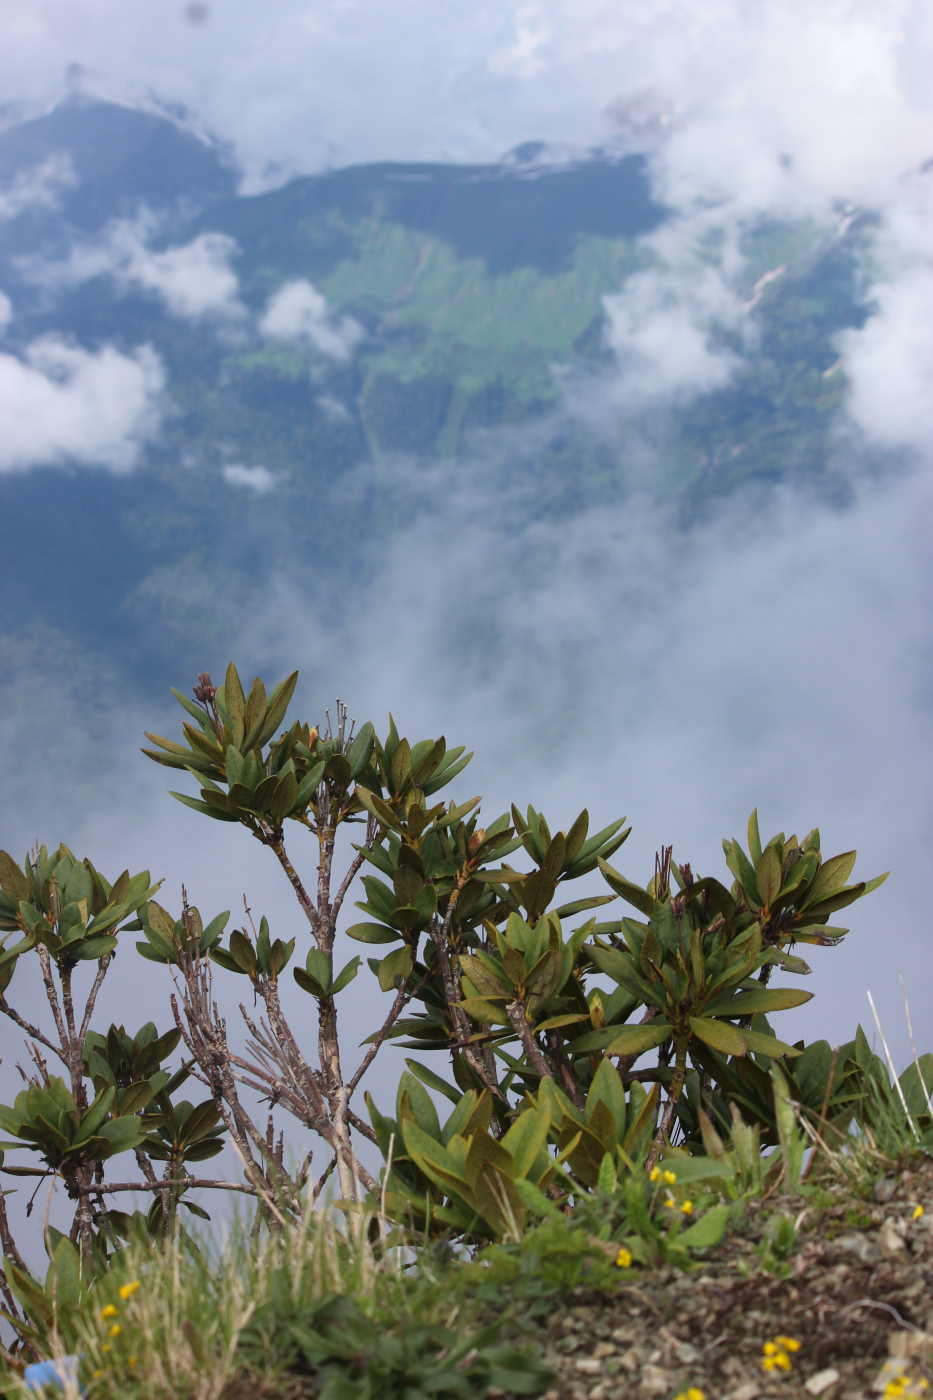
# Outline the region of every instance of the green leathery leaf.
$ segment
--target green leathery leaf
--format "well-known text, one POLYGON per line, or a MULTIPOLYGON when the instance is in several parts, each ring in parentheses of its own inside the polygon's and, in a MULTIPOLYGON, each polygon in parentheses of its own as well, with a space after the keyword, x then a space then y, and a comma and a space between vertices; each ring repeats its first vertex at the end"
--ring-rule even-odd
POLYGON ((390 767, 391 789, 392 794, 397 797, 401 796, 411 776, 412 766, 410 745, 408 739, 400 739, 393 754, 390 767))
POLYGON ((88 1139, 84 1145, 90 1156, 97 1158, 100 1150, 95 1146, 92 1153, 90 1145, 104 1139, 108 1145, 112 1154, 130 1150, 139 1145, 143 1137, 140 1127, 141 1120, 136 1116, 111 1119, 101 1126, 96 1137, 88 1139))
POLYGON ((153 1095, 152 1085, 146 1080, 142 1080, 129 1085, 118 1093, 116 1116, 129 1116, 137 1114, 143 1110, 152 1099, 153 1095))
POLYGON ((706 1017, 690 1017, 689 1022, 690 1029, 701 1041, 723 1054, 742 1057, 746 1052, 746 1044, 742 1033, 728 1022, 714 1020, 706 1017))
MULTIPOLYGON (((482 1023, 497 1024, 510 1027, 511 1024, 503 1008, 483 998, 465 998, 459 1004, 471 1019, 482 1023)), ((506 1001, 505 996, 501 1000, 506 1001)))
MULTIPOLYGON (((245 734, 245 697, 239 677, 232 660, 228 665, 223 688, 222 703, 229 719, 234 743, 239 750, 245 734)), ((215 700, 221 700, 219 692, 215 700)))
POLYGON ((400 931, 372 922, 364 922, 356 924, 345 930, 347 936, 353 940, 372 944, 396 942, 402 937, 400 931))
POLYGON ((355 956, 341 971, 334 980, 330 991, 331 995, 335 995, 342 990, 356 977, 361 961, 360 956, 355 956))
POLYGON ((526 1178, 517 1177, 513 1185, 516 1192, 526 1209, 532 1215, 547 1218, 564 1218, 563 1213, 556 1202, 550 1200, 540 1188, 526 1178))
POLYGON ((303 812, 316 793, 324 776, 325 762, 317 762, 308 772, 298 785, 292 810, 298 813, 303 812))
POLYGON ((782 878, 781 860, 775 848, 769 844, 755 866, 755 883, 765 908, 770 908, 780 893, 782 878))
POLYGON ((296 967, 293 971, 293 977, 300 988, 309 994, 319 998, 326 995, 325 989, 313 978, 309 977, 303 969, 296 967))
POLYGON ((446 753, 446 741, 443 736, 429 746, 423 755, 413 753, 411 757, 412 767, 411 773, 413 785, 419 789, 433 776, 441 764, 446 753))
POLYGON ((239 819, 227 811, 214 808, 204 801, 174 791, 169 794, 185 805, 205 815, 221 821, 235 822, 239 819))
POLYGON ((378 979, 381 990, 385 992, 393 990, 396 978, 405 979, 410 975, 412 968, 412 958, 411 949, 406 944, 390 953, 379 963, 378 974, 378 979))
POLYGON ((632 828, 620 831, 626 819, 622 817, 586 840, 574 859, 568 862, 566 874, 568 878, 575 878, 595 868, 597 855, 606 859, 625 842, 632 828))
POLYGON ((294 771, 288 771, 283 775, 276 787, 271 805, 271 813, 276 826, 281 826, 286 817, 291 813, 295 806, 297 797, 298 785, 294 771))
POLYGON ((347 747, 346 756, 349 763, 351 780, 357 780, 369 764, 374 748, 375 738, 372 724, 367 721, 347 747))
POLYGON ((717 997, 703 1009, 704 1016, 722 1016, 735 1017, 788 1009, 802 1005, 813 998, 813 993, 797 988, 781 988, 759 987, 729 995, 717 997))
POLYGON ((730 1206, 720 1205, 707 1210, 699 1220, 678 1235, 677 1243, 690 1249, 711 1247, 719 1243, 724 1234, 730 1213, 730 1206))
POLYGON ((441 1127, 436 1108, 425 1087, 413 1074, 406 1072, 401 1076, 397 1092, 397 1114, 403 1134, 407 1139, 406 1120, 414 1122, 420 1130, 431 1138, 439 1146, 442 1142, 441 1127))
POLYGON ((844 887, 855 864, 857 853, 853 850, 833 857, 823 862, 812 879, 805 897, 800 906, 801 911, 812 905, 818 904, 840 892, 844 887))
POLYGON ((265 688, 260 678, 255 676, 246 703, 244 719, 245 734, 243 748, 245 752, 250 751, 257 743, 265 725, 267 717, 267 705, 265 688))
POLYGON ((326 992, 330 991, 333 975, 331 959, 321 950, 314 948, 308 952, 305 965, 307 974, 313 980, 326 992))
POLYGON ((583 1122, 588 1125, 594 1111, 596 1103, 601 1101, 607 1106, 615 1123, 617 1141, 621 1142, 625 1134, 627 1111, 625 1091, 618 1073, 608 1058, 604 1058, 600 1063, 594 1075, 587 1095, 583 1122))
POLYGON ((406 1064, 413 1075, 429 1088, 441 1093, 456 1106, 460 1104, 463 1096, 460 1091, 431 1070, 417 1061, 406 1057, 406 1064))
POLYGON ((551 1114, 548 1105, 535 1110, 531 1110, 521 1113, 501 1139, 501 1144, 512 1156, 514 1163, 514 1174, 516 1178, 527 1176, 538 1155, 546 1146, 551 1123, 551 1114))
POLYGON ((605 1051, 609 1055, 624 1055, 639 1054, 646 1050, 659 1046, 671 1035, 671 1027, 663 1018, 659 1017, 640 1025, 619 1028, 605 1051))
POLYGON ((749 851, 752 863, 757 867, 762 855, 762 847, 758 819, 757 808, 755 808, 749 818, 747 831, 749 851))
POLYGON ((535 1033, 561 1028, 589 1020, 588 1016, 582 1013, 569 1013, 550 1017, 540 1022, 536 1022, 534 1027, 535 1033))
POLYGON ((630 881, 619 872, 613 869, 604 859, 600 857, 598 863, 604 878, 613 890, 624 899, 650 918, 654 911, 656 902, 653 895, 630 881))
POLYGON ((257 966, 256 954, 249 939, 240 930, 234 930, 230 935, 229 954, 241 969, 253 978, 256 974, 257 966))
POLYGON ((562 919, 569 918, 594 907, 598 907, 615 900, 618 896, 612 894, 608 895, 597 895, 585 897, 559 907, 555 912, 557 916, 562 919))
POLYGON ((7 852, 0 850, 0 888, 15 908, 22 901, 29 901, 31 892, 29 880, 20 868, 15 863, 7 852))
POLYGON ((224 911, 212 920, 202 932, 200 946, 202 952, 213 946, 224 930, 230 917, 230 911, 224 911))
MULTIPOLYGON (((447 784, 468 766, 473 756, 472 751, 448 765, 442 764, 432 778, 424 782, 421 789, 426 797, 431 795, 447 784)), ((462 747, 460 749, 448 752, 447 758, 450 758, 452 753, 462 753, 462 747)))
POLYGON ((463 973, 470 981, 480 996, 503 996, 511 993, 513 989, 504 966, 498 965, 489 957, 480 958, 474 954, 460 954, 457 960, 463 973))
POLYGON ((116 1090, 112 1087, 108 1087, 99 1094, 92 1104, 82 1116, 74 1140, 76 1144, 97 1133, 102 1124, 106 1121, 116 1098, 116 1090))
POLYGON ((69 946, 67 952, 69 958, 79 960, 98 960, 110 953, 117 947, 118 939, 112 935, 94 935, 73 946, 69 946))
POLYGON ((767 1056, 773 1058, 779 1057, 792 1058, 802 1055, 802 1051, 774 1037, 758 1032, 742 1029, 741 1034, 748 1050, 755 1054, 767 1056))
MULTIPOLYGON (((649 1129, 653 1134, 655 1117, 660 1099, 660 1085, 655 1083, 638 1108, 628 1126, 622 1148, 629 1156, 639 1142, 643 1134, 649 1129)), ((630 1100, 635 1097, 636 1088, 640 1090, 640 1086, 633 1084, 630 1093, 630 1100)))
POLYGON ((786 1181, 791 1190, 800 1182, 806 1140, 798 1130, 795 1113, 787 1081, 778 1064, 773 1062, 771 1070, 774 1093, 774 1108, 778 1131, 786 1172, 786 1181))
POLYGON ((268 697, 266 718, 258 739, 259 747, 264 746, 273 736, 283 720, 297 683, 298 672, 294 670, 285 681, 278 684, 268 697))
POLYGON ((755 868, 751 863, 737 840, 733 838, 732 849, 738 873, 739 883, 745 893, 747 899, 756 911, 762 904, 762 899, 757 886, 755 868))
POLYGON ((586 841, 589 823, 589 812, 584 808, 571 826, 566 836, 564 864, 566 868, 570 867, 580 853, 586 841))

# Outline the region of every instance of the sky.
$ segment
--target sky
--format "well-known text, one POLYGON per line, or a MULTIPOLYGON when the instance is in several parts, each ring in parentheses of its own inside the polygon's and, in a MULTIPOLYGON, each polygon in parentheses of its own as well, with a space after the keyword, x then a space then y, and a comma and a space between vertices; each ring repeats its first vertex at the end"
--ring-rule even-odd
MULTIPOLYGON (((741 3, 737 0, 569 0, 513 5, 389 0, 312 4, 282 0, 271 10, 235 0, 185 4, 0 0, 0 97, 7 121, 43 110, 70 90, 174 111, 231 149, 247 192, 271 187, 296 174, 375 159, 491 160, 529 138, 547 140, 559 155, 603 147, 648 150, 653 191, 673 215, 648 241, 657 258, 606 305, 614 361, 594 393, 569 386, 560 414, 589 416, 622 442, 636 416, 729 382, 743 351, 718 349, 712 326, 744 326, 736 276, 742 223, 774 214, 837 229, 863 211, 877 221, 862 275, 869 320, 838 338, 839 357, 851 387, 839 428, 838 461, 851 465, 843 498, 829 503, 802 484, 738 496, 686 532, 652 495, 553 524, 533 520, 533 481, 517 473, 504 488, 502 464, 525 450, 518 429, 473 447, 459 464, 455 498, 427 464, 395 464, 400 483, 411 471, 410 522, 334 623, 283 572, 277 594, 247 612, 239 652, 271 679, 298 663, 310 719, 338 692, 379 725, 389 707, 409 727, 478 749, 460 794, 485 793, 490 814, 529 800, 566 827, 585 803, 596 821, 627 813, 636 830, 617 863, 644 883, 662 841, 705 872, 723 875, 722 836, 741 835, 756 803, 763 832, 822 830, 824 852, 859 847, 858 875, 894 872, 882 890, 851 912, 852 936, 840 950, 813 950, 815 1003, 786 1017, 801 1033, 848 1039, 872 989, 900 1066, 910 1057, 897 972, 905 974, 920 1049, 933 1045, 930 926, 919 891, 931 827, 933 679, 930 620, 933 487, 933 121, 933 20, 929 6, 900 0, 741 3), (881 474, 858 465, 881 454, 893 465, 881 474), (713 264, 703 252, 714 231, 722 254, 713 264)), ((0 357, 0 471, 64 457, 118 472, 137 469, 140 444, 158 432, 159 363, 115 347, 84 350, 51 340, 0 357)), ((133 759, 132 803, 109 776, 70 791, 66 838, 114 870, 150 864, 177 891, 183 877, 206 913, 249 900, 294 932, 286 897, 244 833, 230 838, 171 804, 158 772, 133 759)), ((219 236, 154 256, 139 229, 116 229, 106 253, 114 275, 158 291, 178 316, 245 315, 219 236)), ((298 282, 269 302, 263 321, 348 356, 359 328, 333 320, 316 289, 298 282)), ((131 708, 109 717, 111 742, 130 755, 152 718, 131 708)), ((54 810, 50 793, 3 827, 18 840, 54 810)), ((233 465, 232 487, 272 489, 255 467, 233 465)), ((369 467, 362 464, 345 489, 364 491, 369 467)), ((5 715, 0 733, 21 735, 21 716, 5 715)), ((144 1000, 136 968, 119 975, 144 1000)))

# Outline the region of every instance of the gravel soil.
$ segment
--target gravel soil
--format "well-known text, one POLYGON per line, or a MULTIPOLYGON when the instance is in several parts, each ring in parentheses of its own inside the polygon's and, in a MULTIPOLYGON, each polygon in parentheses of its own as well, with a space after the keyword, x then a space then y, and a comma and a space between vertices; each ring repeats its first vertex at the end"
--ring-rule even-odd
POLYGON ((556 1378, 544 1400, 700 1400, 690 1389, 702 1391, 704 1400, 808 1400, 868 1400, 876 1395, 933 1400, 933 1162, 877 1183, 872 1200, 817 1207, 789 1200, 786 1209, 800 1231, 795 1249, 783 1263, 772 1258, 770 1268, 762 1267, 762 1253, 774 1224, 776 1201, 753 1205, 722 1245, 694 1273, 627 1271, 614 1293, 595 1295, 578 1290, 538 1339, 556 1378), (764 1343, 790 1337, 798 1347, 778 1346, 788 1368, 763 1368, 764 1343))

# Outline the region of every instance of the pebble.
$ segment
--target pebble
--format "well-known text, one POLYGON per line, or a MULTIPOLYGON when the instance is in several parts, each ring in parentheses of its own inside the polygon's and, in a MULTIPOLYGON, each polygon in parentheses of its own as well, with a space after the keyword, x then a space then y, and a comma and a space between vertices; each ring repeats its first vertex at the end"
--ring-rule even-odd
POLYGON ((651 1400, 651 1397, 666 1396, 671 1386, 671 1380, 670 1373, 663 1368, 649 1363, 644 1366, 641 1372, 639 1393, 643 1400, 651 1400))
POLYGON ((827 1368, 816 1373, 805 1382, 805 1389, 810 1395, 819 1396, 836 1384, 840 1379, 840 1373, 834 1368, 827 1368))
POLYGON ((888 1217, 883 1223, 878 1236, 882 1254, 888 1257, 904 1251, 906 1247, 905 1242, 894 1221, 888 1217))

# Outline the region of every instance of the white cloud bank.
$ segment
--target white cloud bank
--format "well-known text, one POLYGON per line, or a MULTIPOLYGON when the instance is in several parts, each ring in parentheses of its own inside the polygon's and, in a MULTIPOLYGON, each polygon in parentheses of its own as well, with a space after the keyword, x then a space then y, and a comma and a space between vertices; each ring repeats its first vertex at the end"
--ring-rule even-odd
POLYGON ((37 259, 19 259, 20 268, 29 281, 52 288, 74 286, 100 276, 112 276, 122 288, 154 293, 173 316, 196 321, 205 317, 240 320, 247 314, 239 298, 238 276, 230 264, 237 250, 235 240, 219 232, 203 233, 189 243, 157 251, 147 246, 151 230, 145 221, 118 220, 108 226, 99 240, 75 243, 65 261, 53 263, 37 259))
POLYGON ((222 476, 227 483, 236 487, 248 489, 258 495, 266 494, 274 488, 276 479, 273 473, 267 468, 261 465, 248 466, 243 464, 229 463, 223 467, 222 476))
POLYGON ((189 108, 204 125, 233 143, 252 183, 337 164, 387 158, 492 158, 529 137, 591 146, 612 138, 614 121, 650 88, 660 111, 677 112, 664 160, 666 191, 680 204, 700 192, 741 199, 749 209, 848 197, 860 203, 892 189, 901 172, 931 155, 929 87, 933 26, 922 0, 768 0, 752 5, 743 0, 489 0, 371 0, 309 7, 306 0, 280 0, 272 20, 249 0, 221 0, 204 24, 187 23, 183 6, 125 5, 119 0, 32 0, 25 23, 22 0, 0 0, 0 81, 9 100, 45 102, 64 92, 68 64, 80 65, 86 90, 132 100, 160 99, 189 108))
POLYGON ((220 233, 205 233, 186 245, 153 252, 138 244, 130 250, 125 262, 117 272, 121 280, 158 295, 172 314, 181 318, 196 319, 208 315, 240 317, 245 312, 238 300, 238 279, 229 262, 236 248, 234 240, 220 233))
POLYGON ((346 361, 363 336, 363 328, 351 317, 345 316, 338 321, 328 310, 326 298, 304 279, 297 279, 282 286, 270 300, 259 324, 260 333, 269 339, 304 340, 329 358, 346 361))
POLYGON ((873 313, 860 330, 847 330, 837 339, 850 384, 849 412, 858 425, 871 437, 890 447, 908 447, 929 457, 933 455, 933 168, 906 180, 900 199, 886 210, 873 247, 875 282, 866 292, 873 313))
POLYGON ((838 338, 851 386, 849 410, 853 418, 872 438, 894 447, 908 446, 928 453, 933 447, 933 266, 913 268, 894 283, 874 289, 879 309, 860 331, 849 330, 838 338))
POLYGON ((717 331, 734 330, 743 323, 743 306, 735 290, 727 284, 720 268, 694 265, 689 253, 671 267, 645 270, 630 277, 621 293, 603 298, 608 321, 606 339, 617 358, 621 374, 618 393, 629 402, 643 407, 645 401, 663 397, 678 399, 723 387, 741 362, 740 357, 717 341, 717 331))
POLYGON ((12 220, 24 212, 38 208, 54 209, 58 206, 61 189, 75 185, 76 179, 70 157, 65 153, 53 155, 38 165, 22 171, 5 187, 0 186, 0 222, 12 220))
POLYGON ((158 426, 157 400, 164 386, 164 374, 158 356, 147 346, 127 356, 109 346, 92 352, 51 336, 32 343, 23 357, 0 353, 0 472, 18 471, 41 465, 76 463, 124 472, 135 465, 142 442, 158 426))

